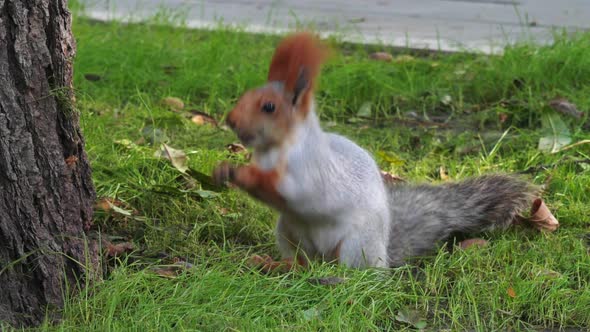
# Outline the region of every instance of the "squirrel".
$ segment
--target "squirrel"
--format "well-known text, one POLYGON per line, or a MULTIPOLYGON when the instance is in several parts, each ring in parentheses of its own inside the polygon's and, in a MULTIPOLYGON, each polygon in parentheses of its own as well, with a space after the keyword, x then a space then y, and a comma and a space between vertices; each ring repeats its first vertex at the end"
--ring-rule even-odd
MULTIPOLYGON (((345 137, 323 131, 315 110, 314 89, 321 66, 330 54, 328 48, 310 32, 299 32, 285 37, 276 49, 270 65, 267 84, 244 93, 226 117, 226 122, 245 146, 253 150, 251 164, 236 166, 223 162, 214 169, 212 177, 218 183, 231 183, 280 213, 275 233, 279 251, 285 264, 306 264, 311 260, 334 261, 352 268, 385 267, 397 267, 406 264, 410 258, 431 253, 441 241, 456 233, 472 233, 506 228, 530 205, 540 190, 537 186, 511 175, 490 175, 477 177, 460 182, 438 185, 414 184, 393 184, 385 180, 373 157, 364 149, 345 137)), ((280 264, 267 257, 256 256, 256 261, 271 267, 280 264)))

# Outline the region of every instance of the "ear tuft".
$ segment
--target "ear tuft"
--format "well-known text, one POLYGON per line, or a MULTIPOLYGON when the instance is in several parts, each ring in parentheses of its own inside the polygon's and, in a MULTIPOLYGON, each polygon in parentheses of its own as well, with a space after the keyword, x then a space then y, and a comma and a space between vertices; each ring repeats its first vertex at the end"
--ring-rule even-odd
POLYGON ((314 87, 323 62, 327 59, 329 52, 328 48, 324 45, 312 34, 308 32, 301 32, 285 37, 278 46, 272 59, 269 71, 268 81, 279 81, 284 82, 285 92, 293 94, 293 104, 310 94, 314 87))
POLYGON ((309 85, 308 70, 304 67, 303 66, 300 70, 299 74, 294 87, 292 104, 295 105, 299 99, 299 98, 309 85))

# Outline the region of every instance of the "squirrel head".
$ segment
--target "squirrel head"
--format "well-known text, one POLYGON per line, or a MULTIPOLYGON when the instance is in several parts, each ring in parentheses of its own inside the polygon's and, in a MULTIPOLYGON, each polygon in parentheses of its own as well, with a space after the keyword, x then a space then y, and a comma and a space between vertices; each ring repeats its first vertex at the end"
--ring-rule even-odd
POLYGON ((291 35, 282 40, 275 52, 270 65, 267 83, 263 86, 247 91, 241 96, 236 105, 226 118, 226 122, 236 133, 244 145, 257 149, 265 149, 280 145, 287 140, 294 127, 305 120, 312 107, 313 91, 321 65, 328 56, 328 51, 312 33, 303 32, 291 35))

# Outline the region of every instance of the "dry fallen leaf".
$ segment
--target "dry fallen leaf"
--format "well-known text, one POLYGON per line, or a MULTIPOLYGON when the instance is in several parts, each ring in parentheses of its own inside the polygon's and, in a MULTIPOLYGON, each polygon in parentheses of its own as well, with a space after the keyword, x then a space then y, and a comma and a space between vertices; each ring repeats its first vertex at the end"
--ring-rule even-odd
POLYGON ((531 211, 531 215, 528 219, 529 222, 533 224, 534 227, 538 229, 552 232, 558 229, 559 223, 557 219, 553 215, 545 204, 543 200, 537 197, 533 203, 531 211))
POLYGON ((133 250, 133 244, 129 242, 125 242, 116 244, 113 244, 107 241, 106 246, 106 250, 107 256, 112 257, 120 256, 121 254, 129 252, 133 250))
POLYGON ((167 278, 174 278, 178 276, 178 270, 172 268, 167 267, 163 268, 152 268, 152 271, 158 275, 159 276, 167 278))
POLYGON ((557 98, 548 102, 549 106, 556 111, 565 115, 571 116, 577 119, 581 119, 584 115, 584 112, 578 110, 575 104, 572 103, 565 99, 561 98, 557 98))
POLYGON ((192 122, 198 125, 210 124, 214 126, 218 126, 218 121, 206 113, 199 111, 195 110, 191 110, 189 114, 190 114, 192 122))
POLYGON ((395 317, 396 320, 403 323, 409 324, 419 330, 422 330, 426 328, 427 324, 426 320, 422 316, 420 312, 416 310, 407 308, 403 308, 398 311, 395 317))
POLYGON ((151 125, 148 125, 141 129, 141 133, 142 137, 138 141, 134 142, 138 145, 146 143, 146 142, 153 145, 164 143, 169 141, 169 138, 164 130, 155 127, 151 125))
POLYGON ((305 320, 305 321, 309 321, 313 320, 318 319, 321 317, 321 311, 318 309, 314 307, 303 311, 302 310, 302 315, 305 320))
POLYGON ((88 73, 89 74, 84 74, 84 78, 89 81, 98 81, 102 79, 102 77, 101 76, 96 74, 88 73))
POLYGON ((184 107, 184 103, 181 99, 174 97, 167 97, 162 99, 161 103, 165 106, 169 108, 171 110, 176 112, 180 111, 185 108, 184 107))
POLYGON ((115 210, 113 209, 115 208, 119 208, 125 211, 125 214, 129 213, 130 214, 131 212, 128 206, 123 202, 119 200, 113 198, 107 197, 102 197, 95 202, 94 208, 97 209, 101 210, 106 212, 115 210))
POLYGON ((248 152, 245 146, 239 143, 231 143, 230 145, 229 143, 226 147, 229 152, 238 154, 239 153, 246 153, 248 152))
POLYGON ((498 118, 500 123, 505 123, 508 118, 508 115, 505 113, 502 112, 498 114, 498 118))
POLYGON ((97 209, 105 211, 109 211, 110 209, 110 205, 108 201, 109 200, 112 198, 102 198, 95 202, 94 209, 97 209))
POLYGON ((180 258, 176 257, 174 257, 173 260, 174 264, 173 266, 177 268, 188 269, 190 269, 194 267, 195 266, 191 263, 187 262, 180 258))
POLYGON ((389 163, 391 165, 396 166, 400 166, 404 165, 405 162, 406 161, 395 154, 391 152, 383 151, 377 151, 376 155, 385 162, 389 163))
POLYGON ((487 245, 488 243, 488 241, 480 238, 474 238, 472 239, 463 240, 458 244, 461 249, 466 249, 470 247, 475 246, 482 247, 487 245))
POLYGON ((178 67, 174 65, 164 65, 160 68, 162 68, 165 74, 171 75, 175 73, 178 69, 178 67))
POLYGON ((187 163, 188 159, 187 155, 181 150, 174 149, 170 147, 166 144, 162 144, 161 148, 155 152, 154 156, 158 158, 162 158, 170 160, 173 166, 182 173, 185 173, 188 169, 187 163))
POLYGON ((440 166, 442 167, 439 167, 439 175, 441 179, 441 180, 445 181, 449 180, 449 177, 447 172, 444 166, 440 166))
POLYGON ((297 268, 301 264, 295 263, 293 259, 284 259, 280 261, 274 261, 271 256, 265 255, 254 255, 249 258, 246 265, 252 268, 258 269, 262 272, 267 273, 277 272, 281 273, 285 273, 297 268))
POLYGON ((359 110, 356 115, 357 116, 359 117, 370 118, 372 113, 371 109, 372 107, 372 103, 367 101, 368 102, 364 102, 360 107, 359 110))
POLYGON ((530 273, 531 276, 537 278, 542 277, 548 279, 554 279, 562 277, 562 274, 556 271, 551 270, 546 268, 542 268, 538 267, 540 268, 536 268, 532 271, 530 273))
POLYGON ((404 179, 398 176, 385 171, 381 171, 381 174, 383 179, 385 183, 390 184, 396 184, 404 182, 406 182, 404 179))
POLYGON ((371 54, 370 53, 370 58, 374 60, 382 61, 386 62, 390 62, 393 60, 393 56, 391 54, 384 52, 376 52, 371 54))
POLYGON ((169 278, 173 278, 177 276, 182 272, 186 270, 190 269, 194 267, 194 265, 183 260, 177 257, 172 259, 173 263, 169 265, 165 265, 157 267, 152 268, 153 272, 160 276, 169 278))
POLYGON ((544 152, 555 153, 559 152, 564 147, 571 143, 572 139, 570 131, 566 124, 561 119, 559 115, 554 113, 545 113, 541 118, 543 137, 540 138, 538 144, 538 149, 544 152))
MULTIPOLYGON (((138 148, 137 144, 128 139, 120 139, 122 140, 117 140, 113 141, 114 144, 122 147, 129 150, 137 149, 138 148)), ((145 140, 143 137, 141 138, 145 140)))
POLYGON ((394 61, 398 63, 412 62, 416 59, 412 56, 410 55, 405 54, 407 55, 400 55, 395 57, 394 61))
POLYGON ((515 298, 516 297, 516 293, 514 289, 511 287, 510 286, 507 290, 507 295, 512 298, 515 298))

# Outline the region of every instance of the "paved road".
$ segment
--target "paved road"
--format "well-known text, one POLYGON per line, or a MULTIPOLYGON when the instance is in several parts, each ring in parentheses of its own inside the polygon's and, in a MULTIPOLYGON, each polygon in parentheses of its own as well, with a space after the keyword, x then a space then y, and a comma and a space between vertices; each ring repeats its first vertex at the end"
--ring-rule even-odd
POLYGON ((498 52, 506 45, 518 40, 532 40, 539 43, 550 42, 553 29, 590 30, 590 0, 291 0, 81 0, 86 6, 87 15, 96 19, 106 20, 110 19, 141 20, 150 17, 163 8, 171 9, 186 15, 188 26, 199 28, 213 28, 220 22, 238 26, 250 31, 272 33, 288 31, 299 25, 312 25, 324 35, 337 35, 348 41, 368 43, 383 43, 396 46, 435 49, 451 51, 468 49, 487 53, 498 52))

